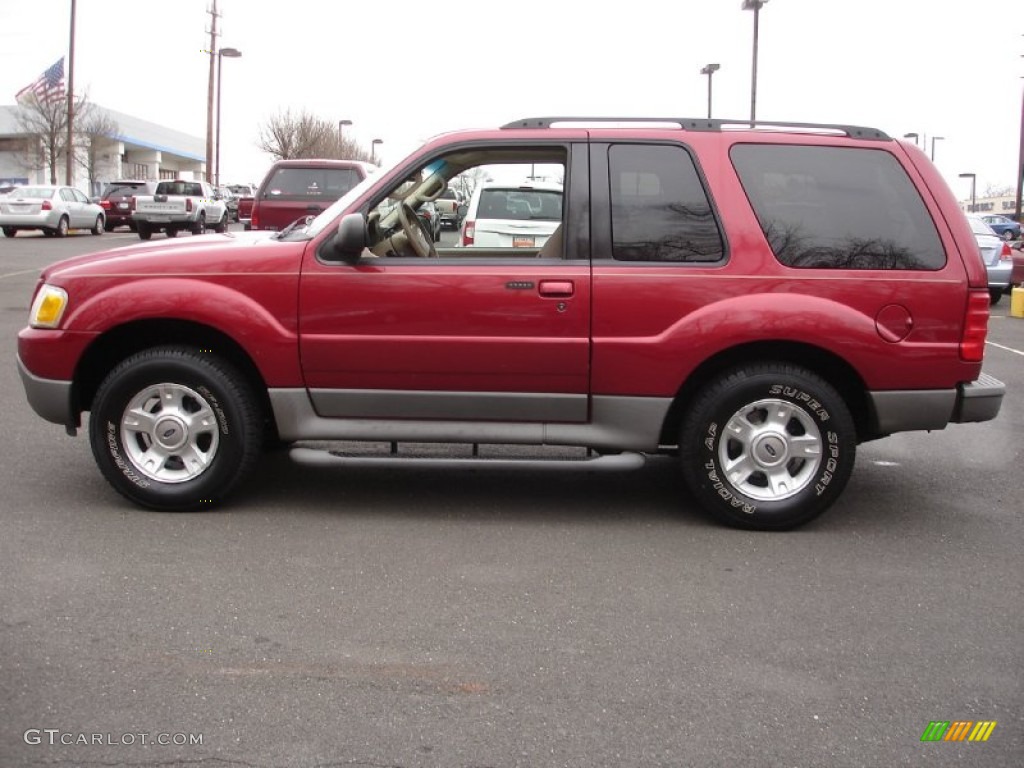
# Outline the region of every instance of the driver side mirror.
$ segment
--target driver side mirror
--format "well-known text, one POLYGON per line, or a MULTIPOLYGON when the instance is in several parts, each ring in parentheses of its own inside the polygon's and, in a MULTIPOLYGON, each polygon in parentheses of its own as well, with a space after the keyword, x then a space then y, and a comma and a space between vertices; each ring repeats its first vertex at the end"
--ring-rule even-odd
POLYGON ((331 249, 338 260, 352 263, 357 262, 368 243, 367 223, 365 216, 361 213, 353 213, 343 216, 338 225, 337 232, 331 245, 331 249))

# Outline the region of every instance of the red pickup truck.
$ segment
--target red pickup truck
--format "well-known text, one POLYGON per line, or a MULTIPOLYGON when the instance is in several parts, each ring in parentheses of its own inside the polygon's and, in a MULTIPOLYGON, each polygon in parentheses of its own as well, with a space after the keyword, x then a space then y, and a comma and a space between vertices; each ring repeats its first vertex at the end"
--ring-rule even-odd
MULTIPOLYGON (((402 451, 402 442, 586 447, 592 468, 628 469, 654 454, 676 456, 688 496, 724 524, 759 529, 785 529, 813 519, 837 499, 853 471, 857 444, 904 430, 929 430, 996 418, 1006 387, 981 371, 989 313, 987 278, 969 225, 942 177, 921 150, 875 129, 840 125, 750 125, 748 121, 529 118, 498 128, 438 136, 388 172, 367 177, 311 220, 304 217, 278 232, 223 233, 190 243, 154 242, 64 261, 45 269, 34 292, 28 326, 18 334, 18 364, 29 403, 42 417, 75 433, 89 410, 89 437, 98 467, 116 490, 141 505, 160 510, 204 509, 236 491, 267 442, 354 441, 400 447, 382 456, 349 457, 300 445, 291 451, 294 461, 328 463, 431 461, 402 451), (542 172, 563 180, 562 219, 554 233, 533 247, 437 246, 416 213, 465 172, 498 180, 542 172)), ((512 189, 487 216, 521 222, 544 211, 532 191, 512 189)))

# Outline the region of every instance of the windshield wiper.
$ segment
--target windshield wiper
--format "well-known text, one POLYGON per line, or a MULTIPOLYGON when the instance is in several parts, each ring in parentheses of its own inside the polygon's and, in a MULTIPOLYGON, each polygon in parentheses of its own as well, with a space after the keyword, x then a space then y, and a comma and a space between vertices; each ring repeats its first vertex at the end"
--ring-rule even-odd
POLYGON ((314 217, 306 215, 298 218, 292 222, 282 230, 274 235, 274 238, 280 240, 293 231, 300 227, 307 227, 314 217))

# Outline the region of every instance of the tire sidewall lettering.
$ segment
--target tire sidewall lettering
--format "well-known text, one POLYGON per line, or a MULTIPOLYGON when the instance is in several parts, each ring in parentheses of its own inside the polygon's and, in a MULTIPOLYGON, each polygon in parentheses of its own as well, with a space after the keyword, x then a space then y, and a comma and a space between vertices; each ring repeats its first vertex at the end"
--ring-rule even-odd
POLYGON ((121 445, 116 426, 113 422, 107 421, 106 426, 106 445, 113 463, 125 478, 140 488, 147 488, 151 487, 151 482, 136 473, 131 462, 124 458, 121 452, 121 445))

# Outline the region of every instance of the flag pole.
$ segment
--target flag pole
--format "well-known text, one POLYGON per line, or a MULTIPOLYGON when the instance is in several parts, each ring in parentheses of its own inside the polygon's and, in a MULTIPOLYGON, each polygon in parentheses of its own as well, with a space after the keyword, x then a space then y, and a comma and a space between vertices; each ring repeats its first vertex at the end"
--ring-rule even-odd
POLYGON ((66 146, 67 150, 66 163, 66 186, 73 186, 73 159, 74 155, 73 138, 74 104, 74 67, 76 0, 71 0, 70 33, 67 103, 67 137, 66 146))

